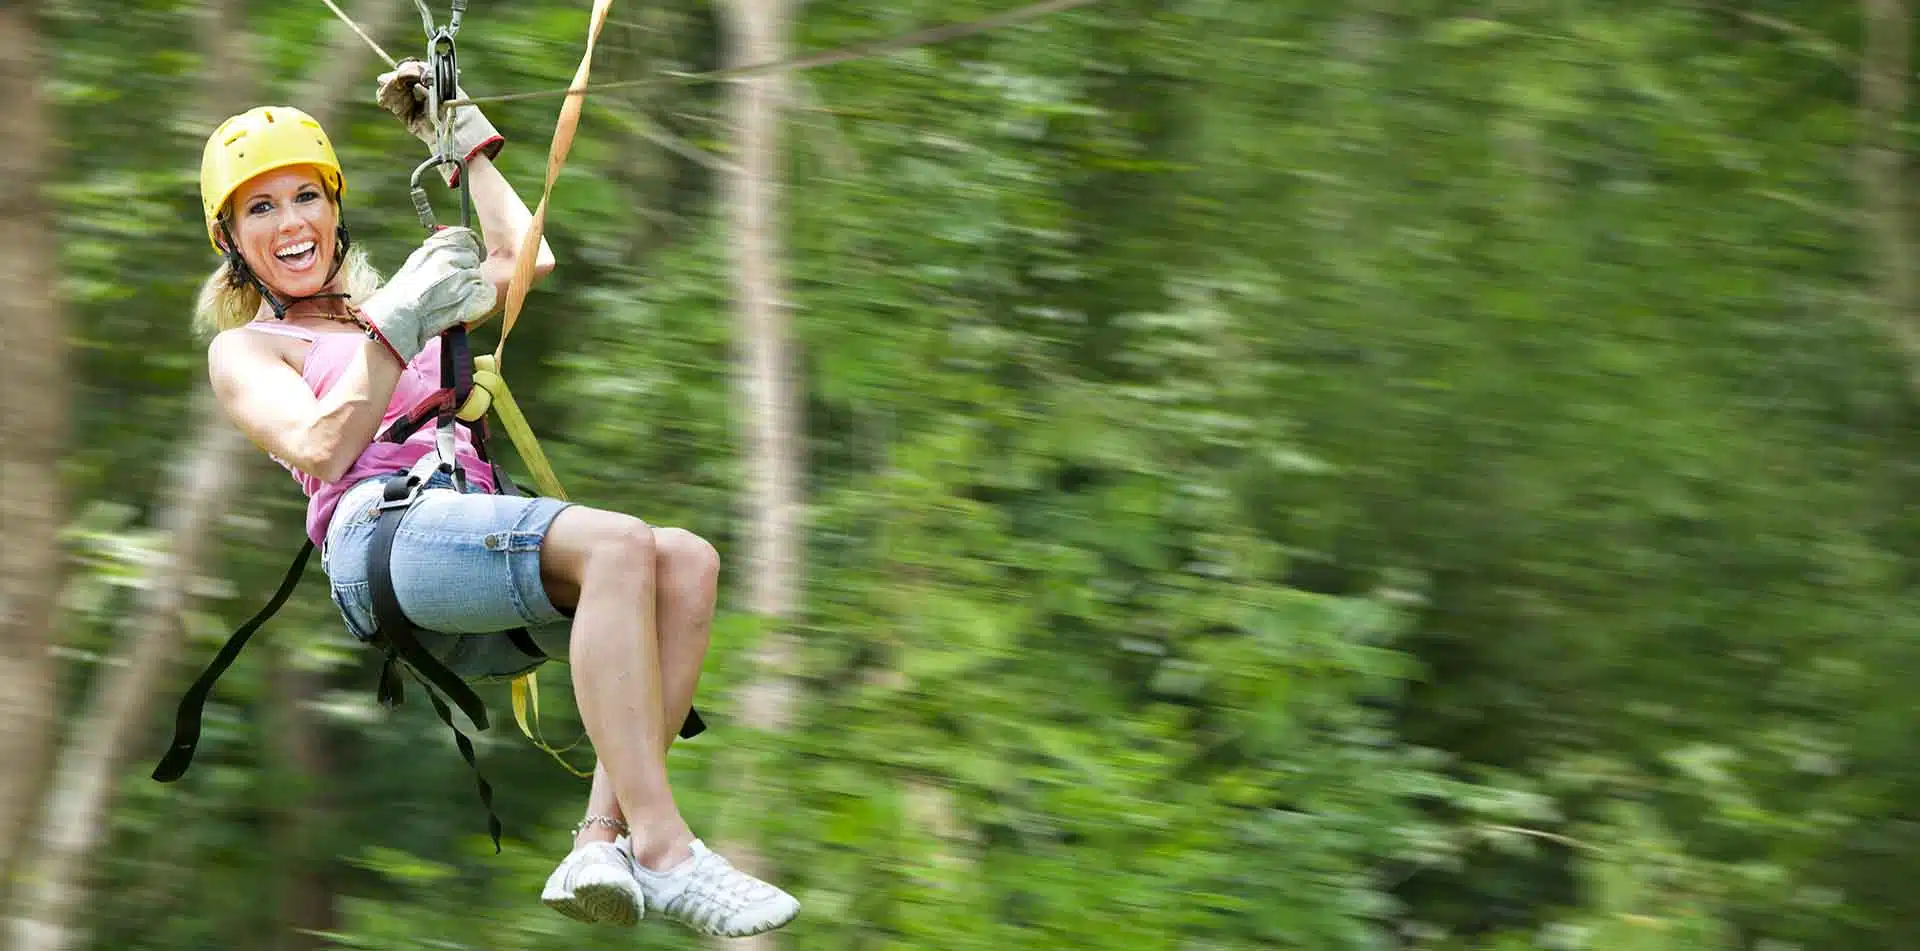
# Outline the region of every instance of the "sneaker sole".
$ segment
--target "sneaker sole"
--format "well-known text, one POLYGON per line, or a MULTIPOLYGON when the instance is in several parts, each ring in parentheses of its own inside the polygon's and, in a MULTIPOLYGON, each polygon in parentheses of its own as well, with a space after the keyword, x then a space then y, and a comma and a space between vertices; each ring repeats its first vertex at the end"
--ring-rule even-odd
POLYGON ((566 917, 589 924, 607 923, 625 926, 635 926, 643 916, 631 892, 614 883, 578 885, 569 898, 542 898, 546 905, 566 917))
POLYGON ((798 917, 797 913, 782 919, 771 921, 762 926, 751 929, 725 932, 713 936, 729 938, 740 938, 756 936, 782 928, 794 921, 798 917))
POLYGON ((714 929, 697 926, 683 918, 667 915, 663 912, 661 917, 666 917, 685 927, 689 930, 704 937, 727 938, 742 938, 755 936, 780 929, 797 919, 800 909, 796 908, 791 913, 783 917, 770 920, 760 926, 744 929, 714 929))

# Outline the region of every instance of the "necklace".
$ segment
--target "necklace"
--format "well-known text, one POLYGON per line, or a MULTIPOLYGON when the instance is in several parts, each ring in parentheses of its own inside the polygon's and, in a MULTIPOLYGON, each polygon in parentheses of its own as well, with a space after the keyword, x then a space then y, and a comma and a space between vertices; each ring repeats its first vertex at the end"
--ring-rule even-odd
MULTIPOLYGON (((329 310, 309 310, 302 308, 297 312, 292 308, 288 308, 288 317, 324 319, 332 322, 347 323, 364 329, 364 320, 351 305, 347 305, 347 311, 343 313, 336 313, 329 310)), ((295 302, 295 307, 307 303, 317 303, 313 297, 295 302)), ((344 299, 346 295, 337 295, 344 299)))
POLYGON ((378 342, 404 366, 410 362, 401 354, 375 324, 358 309, 350 305, 347 314, 323 313, 300 315, 304 317, 313 317, 333 322, 349 324, 354 327, 368 339, 378 342))

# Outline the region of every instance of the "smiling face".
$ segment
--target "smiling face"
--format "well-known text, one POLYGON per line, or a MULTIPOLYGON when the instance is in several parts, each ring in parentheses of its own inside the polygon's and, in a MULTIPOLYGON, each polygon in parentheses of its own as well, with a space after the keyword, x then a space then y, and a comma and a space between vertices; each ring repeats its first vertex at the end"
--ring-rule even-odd
POLYGON ((338 209, 323 186, 317 169, 309 166, 297 166, 264 172, 236 189, 229 204, 229 227, 241 255, 257 276, 279 296, 299 298, 323 292, 337 248, 338 209))

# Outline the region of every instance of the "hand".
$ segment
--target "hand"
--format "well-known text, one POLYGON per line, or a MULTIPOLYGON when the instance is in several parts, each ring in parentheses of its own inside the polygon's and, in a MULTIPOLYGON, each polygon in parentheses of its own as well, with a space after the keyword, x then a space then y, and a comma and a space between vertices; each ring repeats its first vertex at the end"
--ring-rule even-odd
POLYGON ((492 311, 497 296, 494 284, 483 279, 478 268, 486 253, 477 233, 468 228, 448 227, 437 231, 415 250, 389 281, 359 308, 403 363, 410 363, 432 338, 455 326, 472 323, 492 311))
MULTIPOLYGON (((432 149, 437 148, 439 144, 428 108, 427 63, 410 56, 396 64, 394 69, 379 76, 376 98, 378 104, 402 121, 408 131, 432 149)), ((453 153, 467 163, 482 154, 490 159, 496 156, 504 144, 504 138, 476 105, 456 107, 451 113, 453 153)), ((452 165, 439 167, 450 187, 458 185, 458 177, 452 165)), ((465 98, 467 93, 456 84, 456 97, 465 98)))

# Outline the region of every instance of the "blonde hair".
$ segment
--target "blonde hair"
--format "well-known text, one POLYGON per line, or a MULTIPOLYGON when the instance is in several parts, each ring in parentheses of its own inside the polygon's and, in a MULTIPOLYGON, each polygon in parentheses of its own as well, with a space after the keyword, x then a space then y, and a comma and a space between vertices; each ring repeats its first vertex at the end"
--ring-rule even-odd
MULTIPOLYGON (((194 317, 194 330, 206 337, 247 324, 259 314, 264 301, 258 290, 233 272, 228 262, 224 260, 203 282, 197 296, 194 317)), ((355 245, 348 250, 336 279, 351 303, 363 302, 382 285, 382 277, 369 261, 363 248, 355 245)))

